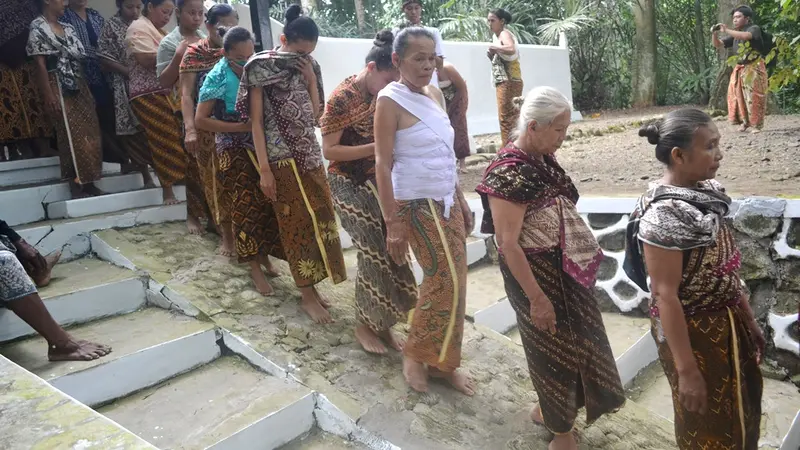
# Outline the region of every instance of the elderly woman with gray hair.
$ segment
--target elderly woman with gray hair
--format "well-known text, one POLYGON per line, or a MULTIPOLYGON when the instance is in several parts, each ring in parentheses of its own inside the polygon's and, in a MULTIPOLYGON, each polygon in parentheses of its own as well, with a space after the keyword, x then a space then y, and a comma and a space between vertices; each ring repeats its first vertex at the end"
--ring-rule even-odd
POLYGON ((476 190, 481 194, 484 210, 482 232, 494 235, 501 255, 500 266, 508 297, 515 310, 531 377, 539 399, 531 414, 533 421, 543 425, 555 435, 549 450, 578 449, 572 432, 578 409, 585 406, 587 410, 587 423, 591 424, 602 415, 620 408, 626 399, 599 309, 592 292, 602 253, 590 230, 576 211, 578 193, 570 178, 556 161, 554 154, 563 142, 570 122, 571 104, 561 93, 551 87, 537 87, 529 93, 522 104, 515 135, 490 164, 476 190))

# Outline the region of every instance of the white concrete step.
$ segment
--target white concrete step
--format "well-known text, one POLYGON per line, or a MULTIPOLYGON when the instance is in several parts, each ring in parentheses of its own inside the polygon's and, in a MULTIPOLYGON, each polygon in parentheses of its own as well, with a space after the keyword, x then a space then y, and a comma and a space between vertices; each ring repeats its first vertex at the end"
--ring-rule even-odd
MULTIPOLYGON (((44 184, 35 186, 12 189, 0 190, 0 209, 3 215, 2 219, 12 226, 37 222, 45 219, 45 204, 69 200, 71 196, 68 182, 58 182, 50 184, 44 184)), ((144 185, 141 174, 136 173, 123 175, 109 176, 103 178, 95 185, 100 189, 110 194, 132 191, 142 189, 144 185)))
POLYGON ((211 363, 98 409, 100 413, 113 420, 157 447, 164 449, 275 449, 310 431, 314 423, 314 394, 307 388, 286 378, 280 378, 258 371, 249 363, 235 356, 226 356, 211 363))
MULTIPOLYGON (((49 157, 45 158, 38 158, 0 163, 0 186, 5 186, 24 185, 41 182, 59 180, 61 176, 58 157, 49 157)), ((108 175, 119 173, 120 169, 120 165, 115 163, 107 163, 103 162, 102 174, 108 175)))
MULTIPOLYGON (((40 294, 53 318, 63 326, 84 323, 101 318, 134 311, 144 306, 146 301, 144 284, 136 273, 93 258, 86 258, 54 266, 51 285, 40 290, 40 294)), ((34 334, 34 330, 7 309, 0 309, 0 342, 34 334)))
MULTIPOLYGON (((52 219, 67 218, 75 218, 112 213, 134 208, 141 208, 158 206, 163 204, 162 188, 153 188, 80 199, 68 200, 54 202, 47 205, 48 217, 52 219)), ((186 197, 185 186, 174 186, 175 197, 180 201, 185 201, 186 197)))
POLYGON ((112 346, 113 351, 105 357, 92 361, 70 362, 50 362, 47 357, 47 342, 39 336, 0 346, 0 354, 47 381, 57 388, 79 401, 90 406, 102 404, 125 396, 153 385, 216 359, 220 354, 214 323, 205 322, 158 308, 148 308, 131 313, 85 324, 68 330, 75 338, 112 346))
POLYGON ((298 438, 284 446, 280 447, 280 450, 366 450, 370 448, 361 443, 348 440, 339 436, 325 432, 315 427, 312 431, 298 438))

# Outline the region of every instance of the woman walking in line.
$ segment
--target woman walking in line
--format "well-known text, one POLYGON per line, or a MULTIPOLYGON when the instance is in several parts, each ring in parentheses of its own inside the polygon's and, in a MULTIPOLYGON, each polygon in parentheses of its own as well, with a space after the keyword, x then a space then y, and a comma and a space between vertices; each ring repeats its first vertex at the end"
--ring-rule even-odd
POLYGON ((231 206, 232 230, 235 237, 235 249, 240 263, 249 263, 251 271, 251 277, 257 290, 263 295, 271 295, 273 290, 262 270, 262 265, 266 270, 266 275, 278 276, 269 259, 269 255, 281 259, 286 259, 281 242, 277 219, 272 205, 259 187, 260 176, 251 134, 252 124, 243 120, 236 110, 236 100, 244 64, 254 53, 253 37, 249 31, 240 26, 229 29, 221 28, 217 31, 223 39, 224 58, 217 63, 205 77, 199 93, 195 125, 198 130, 214 133, 216 141, 216 159, 219 163, 218 176, 223 187, 231 196, 231 206))
POLYGON ((467 126, 468 93, 467 84, 454 65, 448 62, 444 62, 442 69, 439 70, 439 87, 443 94, 446 101, 447 111, 450 121, 455 133, 454 148, 460 174, 466 172, 466 163, 465 159, 470 153, 470 138, 467 126))
POLYGON ((63 0, 39 0, 42 14, 31 23, 26 51, 36 62, 38 87, 43 94, 46 109, 51 119, 55 122, 62 177, 69 181, 73 198, 104 194, 93 183, 101 178, 102 154, 99 124, 93 99, 82 70, 81 63, 86 54, 84 48, 73 27, 58 20, 64 12, 63 0))
POLYGON ((476 190, 480 193, 484 207, 482 233, 494 234, 501 255, 500 267, 508 297, 515 311, 529 370, 539 401, 531 413, 532 420, 556 434, 549 446, 550 450, 577 450, 573 431, 578 410, 586 406, 587 423, 591 424, 604 414, 615 411, 625 403, 625 396, 599 308, 593 294, 597 271, 603 255, 592 233, 577 211, 578 192, 570 178, 557 162, 554 155, 564 140, 570 121, 571 105, 561 92, 549 87, 537 87, 529 93, 522 104, 515 136, 497 155, 490 164, 476 190))
POLYGON ((472 215, 458 184, 455 155, 453 150, 454 132, 447 115, 441 90, 429 84, 437 63, 434 36, 423 27, 412 27, 401 30, 394 42, 393 62, 400 72, 400 82, 392 82, 379 93, 375 116, 376 178, 384 221, 387 229, 387 251, 397 264, 406 264, 409 244, 425 273, 404 350, 403 372, 408 384, 416 391, 427 392, 429 377, 441 378, 466 395, 474 395, 474 384, 467 374, 460 370, 466 294, 466 236, 472 231, 472 215))
POLYGON ((128 28, 132 22, 140 17, 142 6, 141 0, 117 0, 118 13, 106 21, 100 34, 97 52, 98 58, 112 92, 114 112, 114 130, 127 162, 134 168, 141 172, 145 188, 156 188, 148 167, 153 165, 152 157, 149 150, 146 136, 130 105, 128 81, 130 77, 130 59, 125 42, 125 38, 128 28))
POLYGON ((759 364, 764 353, 765 339, 750 306, 746 287, 739 276, 741 254, 735 242, 732 228, 725 219, 732 202, 722 186, 714 180, 723 156, 719 147, 720 135, 711 117, 697 109, 684 109, 671 112, 662 119, 642 127, 639 133, 655 146, 656 158, 666 166, 664 177, 652 184, 639 200, 628 225, 625 271, 643 290, 652 292, 650 305, 651 333, 657 344, 659 357, 672 391, 676 439, 679 449, 720 448, 739 450, 755 450, 759 447, 763 382, 759 364))
POLYGON ((358 74, 346 78, 332 93, 321 120, 323 156, 329 160, 328 179, 336 211, 342 225, 351 237, 358 252, 358 268, 355 291, 355 301, 360 324, 355 329, 356 338, 367 352, 382 354, 387 352, 386 344, 402 352, 403 340, 390 330, 400 320, 404 320, 417 299, 417 283, 408 262, 396 264, 386 252, 385 228, 375 185, 374 117, 378 92, 389 83, 398 79, 400 75, 392 62, 393 35, 388 29, 378 33, 366 58, 366 67, 358 74))
POLYGON ((519 113, 514 104, 514 99, 522 95, 523 85, 517 39, 510 31, 506 29, 506 25, 512 22, 512 15, 501 7, 490 12, 487 19, 489 27, 492 33, 493 42, 486 54, 492 63, 492 75, 497 94, 497 104, 501 133, 502 147, 507 144, 516 125, 519 113))
POLYGON ((296 284, 301 291, 301 307, 316 323, 330 323, 329 304, 314 286, 328 277, 337 284, 347 279, 337 223, 323 164, 320 146, 316 140, 314 128, 323 112, 324 93, 319 65, 310 55, 316 47, 320 31, 312 19, 301 15, 300 5, 292 5, 286 11, 285 25, 278 49, 264 51, 252 57, 245 67, 239 94, 239 107, 252 122, 252 131, 259 168, 261 189, 276 209, 282 245, 296 284))
POLYGON ((235 246, 231 226, 230 208, 231 199, 217 177, 216 145, 213 133, 196 129, 194 118, 198 92, 207 74, 223 57, 222 39, 219 29, 238 25, 238 15, 229 4, 216 4, 209 9, 206 18, 206 25, 208 37, 188 46, 180 65, 181 108, 184 127, 184 144, 187 151, 196 158, 206 201, 212 213, 212 218, 222 237, 222 244, 218 251, 220 255, 229 257, 235 255, 235 246))

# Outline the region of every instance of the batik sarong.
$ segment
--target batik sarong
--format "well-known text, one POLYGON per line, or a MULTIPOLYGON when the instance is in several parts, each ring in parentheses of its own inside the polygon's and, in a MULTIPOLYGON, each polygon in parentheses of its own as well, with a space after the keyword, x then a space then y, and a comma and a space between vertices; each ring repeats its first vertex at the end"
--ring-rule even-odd
POLYGON ((504 145, 509 142, 512 134, 516 127, 519 116, 519 110, 514 104, 514 99, 522 95, 523 87, 523 81, 519 80, 509 80, 496 86, 497 105, 501 132, 501 140, 504 145))
POLYGON ((15 255, 13 248, 8 247, 0 242, 0 306, 5 306, 9 302, 20 299, 38 292, 34 283, 27 273, 24 267, 15 255))
POLYGON ((53 136, 53 124, 47 118, 41 96, 35 82, 35 73, 36 67, 34 62, 29 61, 14 69, 0 64, 0 142, 5 142, 39 138, 48 138, 53 136))
POLYGON ((704 415, 687 411, 679 400, 679 380, 673 357, 664 333, 658 306, 650 301, 651 333, 658 346, 659 358, 672 390, 676 440, 680 450, 711 448, 742 450, 756 450, 760 436, 761 404, 763 381, 757 359, 757 350, 748 324, 751 319, 741 305, 744 295, 744 288, 738 273, 741 266, 741 254, 736 245, 731 228, 724 220, 731 201, 720 184, 712 180, 703 182, 696 190, 653 183, 647 193, 641 197, 629 220, 625 270, 640 287, 648 291, 647 272, 643 259, 642 242, 659 247, 683 252, 683 274, 678 293, 686 319, 688 335, 697 365, 706 383, 708 407, 704 415))
POLYGON ((463 159, 470 155, 470 147, 468 130, 467 125, 467 118, 468 98, 467 94, 457 95, 456 88, 452 83, 442 88, 442 92, 446 101, 447 111, 450 121, 455 133, 454 144, 454 150, 457 159, 463 159))
POLYGON ((424 363, 443 372, 454 372, 461 364, 461 355, 466 303, 466 279, 467 271, 466 248, 466 232, 460 202, 456 201, 450 209, 448 218, 444 214, 444 204, 430 199, 421 199, 406 201, 398 201, 398 218, 402 220, 407 230, 410 247, 423 271, 423 280, 419 289, 419 296, 410 323, 408 338, 403 351, 405 356, 417 362, 424 363))
POLYGON ((530 301, 501 254, 500 267, 508 297, 515 311, 531 378, 538 397, 545 425, 552 433, 563 434, 572 431, 579 409, 586 406, 587 424, 591 424, 604 414, 615 411, 625 403, 625 396, 611 348, 606 334, 599 307, 593 295, 593 289, 602 254, 590 230, 577 213, 578 192, 570 179, 552 156, 546 156, 541 161, 532 158, 510 143, 496 157, 487 169, 483 180, 476 189, 480 194, 485 208, 481 231, 488 234, 495 234, 495 226, 489 203, 491 197, 527 206, 519 243, 526 255, 530 269, 540 287, 553 306, 556 316, 556 333, 534 327, 530 314, 530 301))
POLYGON ((742 124, 759 129, 763 127, 767 106, 768 76, 763 58, 759 58, 755 61, 744 64, 737 64, 734 68, 730 79, 727 98, 728 110, 728 118, 731 123, 742 124))

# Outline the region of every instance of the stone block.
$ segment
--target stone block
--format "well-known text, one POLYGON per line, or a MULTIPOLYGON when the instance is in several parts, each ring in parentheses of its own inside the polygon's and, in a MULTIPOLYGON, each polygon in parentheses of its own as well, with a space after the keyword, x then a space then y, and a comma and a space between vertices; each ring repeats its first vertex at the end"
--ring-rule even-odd
POLYGON ((619 264, 615 258, 604 256, 599 268, 598 273, 598 280, 602 281, 611 280, 616 275, 619 268, 619 264))
POLYGON ((613 252, 620 252, 625 250, 626 242, 626 229, 618 229, 614 231, 603 235, 599 237, 598 242, 600 246, 604 251, 613 252))
POLYGON ((760 320, 764 321, 776 303, 777 296, 774 282, 769 280, 765 281, 752 282, 748 287, 750 290, 750 304, 755 317, 760 320))
POLYGON ((733 226, 738 230, 752 237, 760 239, 773 236, 777 230, 782 221, 786 205, 786 201, 782 199, 772 198, 750 197, 739 202, 738 207, 733 218, 733 226))
MULTIPOLYGON (((150 189, 112 194, 96 197, 55 202, 47 205, 48 217, 53 218, 72 218, 106 214, 129 209, 157 206, 163 203, 162 192, 160 188, 150 189)), ((186 199, 185 186, 175 186, 175 195, 181 202, 186 199)))
POLYGON ((588 222, 590 226, 594 229, 603 229, 608 228, 616 224, 623 218, 623 214, 614 214, 592 213, 588 213, 588 222))
POLYGON ((746 281, 771 279, 776 276, 776 268, 768 249, 763 246, 756 240, 742 233, 736 233, 736 241, 742 254, 742 266, 740 272, 741 277, 746 281))

